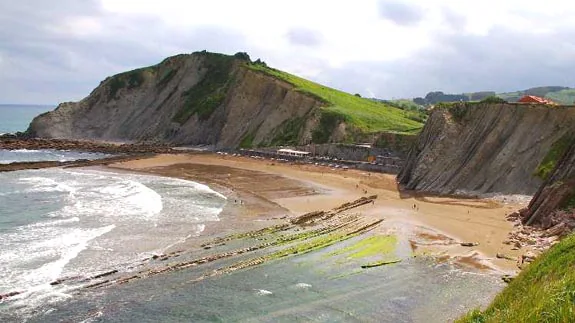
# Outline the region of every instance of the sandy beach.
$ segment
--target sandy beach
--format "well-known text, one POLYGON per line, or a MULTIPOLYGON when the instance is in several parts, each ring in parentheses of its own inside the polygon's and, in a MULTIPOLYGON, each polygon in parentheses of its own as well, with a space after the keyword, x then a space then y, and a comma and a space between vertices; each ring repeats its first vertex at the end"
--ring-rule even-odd
MULTIPOLYGON (((415 254, 435 255, 437 259, 475 268, 505 272, 512 272, 517 269, 515 261, 495 258, 498 253, 515 258, 523 252, 503 243, 514 226, 505 219, 506 215, 522 207, 522 204, 502 204, 489 199, 468 199, 414 195, 398 191, 394 175, 332 168, 307 164, 281 163, 276 161, 236 156, 212 154, 181 154, 177 155, 164 155, 112 164, 111 168, 189 179, 206 184, 228 197, 228 205, 221 214, 222 221, 207 225, 203 236, 252 229, 270 224, 270 220, 298 215, 317 210, 329 209, 364 196, 377 194, 379 198, 373 203, 356 209, 365 216, 385 220, 378 230, 408 236, 415 254), (461 246, 461 242, 470 242, 477 245, 470 247, 461 246)), ((194 239, 190 244, 199 245, 203 239, 194 239)))

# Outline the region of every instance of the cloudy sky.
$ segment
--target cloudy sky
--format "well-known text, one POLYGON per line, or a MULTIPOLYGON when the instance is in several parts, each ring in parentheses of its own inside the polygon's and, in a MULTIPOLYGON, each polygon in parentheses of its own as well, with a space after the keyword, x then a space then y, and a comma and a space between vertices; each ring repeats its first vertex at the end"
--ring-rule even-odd
POLYGON ((358 0, 354 1, 314 0, 267 1, 263 0, 217 0, 203 1, 181 0, 18 0, 0 0, 0 103, 54 103, 82 99, 107 76, 130 69, 154 64, 171 55, 205 50, 232 54, 239 51, 247 51, 253 59, 260 58, 272 66, 349 92, 382 98, 420 97, 433 90, 455 93, 485 90, 508 91, 543 85, 575 86, 575 4, 562 0, 530 1, 517 0, 481 1, 437 0, 358 0))

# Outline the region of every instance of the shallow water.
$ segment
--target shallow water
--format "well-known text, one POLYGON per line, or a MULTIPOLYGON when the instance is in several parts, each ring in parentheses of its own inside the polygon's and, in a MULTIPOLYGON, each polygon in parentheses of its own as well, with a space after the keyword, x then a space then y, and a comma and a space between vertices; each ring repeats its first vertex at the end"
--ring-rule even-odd
POLYGON ((490 299, 501 287, 500 280, 492 275, 472 273, 454 269, 448 265, 438 265, 426 258, 409 258, 398 264, 361 270, 355 262, 342 263, 326 260, 325 255, 338 246, 324 250, 273 262, 257 267, 192 283, 199 270, 187 270, 140 280, 124 285, 84 293, 55 306, 42 308, 42 316, 32 321, 38 322, 68 319, 73 321, 108 322, 292 322, 446 322, 479 305, 488 303, 490 299))
POLYGON ((91 160, 104 158, 110 156, 106 154, 86 152, 72 151, 66 151, 49 149, 37 150, 29 150, 25 149, 11 150, 0 149, 0 164, 7 164, 15 162, 53 161, 70 161, 82 159, 86 159, 91 160))

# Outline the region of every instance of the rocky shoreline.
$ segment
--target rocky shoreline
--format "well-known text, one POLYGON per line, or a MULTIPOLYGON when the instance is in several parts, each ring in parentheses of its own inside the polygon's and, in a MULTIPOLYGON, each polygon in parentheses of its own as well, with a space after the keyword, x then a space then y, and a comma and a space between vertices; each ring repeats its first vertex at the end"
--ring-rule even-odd
POLYGON ((34 150, 41 149, 72 150, 113 154, 144 153, 164 153, 162 154, 178 153, 170 145, 147 143, 115 143, 92 141, 77 140, 57 139, 35 138, 29 138, 22 135, 2 135, 0 138, 0 149, 12 150, 23 149, 34 150))
POLYGON ((39 169, 53 167, 82 167, 104 165, 119 162, 150 157, 156 154, 178 154, 183 152, 173 149, 170 146, 157 144, 129 143, 110 143, 90 141, 84 141, 57 139, 28 138, 21 134, 13 135, 9 134, 0 136, 0 149, 11 150, 18 150, 22 149, 31 150, 49 149, 66 151, 70 150, 115 155, 107 158, 92 160, 83 159, 71 161, 45 161, 23 162, 14 162, 6 164, 0 164, 0 172, 4 172, 31 169, 39 169))

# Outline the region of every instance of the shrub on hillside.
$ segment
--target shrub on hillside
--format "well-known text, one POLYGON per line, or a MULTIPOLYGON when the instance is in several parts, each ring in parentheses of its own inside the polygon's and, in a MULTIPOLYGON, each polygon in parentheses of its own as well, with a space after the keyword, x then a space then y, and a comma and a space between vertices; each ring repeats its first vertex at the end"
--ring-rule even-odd
POLYGON ((495 96, 490 96, 485 98, 480 101, 482 103, 507 103, 507 101, 499 97, 495 96))
POLYGON ((237 52, 234 56, 235 58, 246 61, 251 62, 250 56, 245 52, 237 52))

